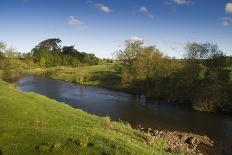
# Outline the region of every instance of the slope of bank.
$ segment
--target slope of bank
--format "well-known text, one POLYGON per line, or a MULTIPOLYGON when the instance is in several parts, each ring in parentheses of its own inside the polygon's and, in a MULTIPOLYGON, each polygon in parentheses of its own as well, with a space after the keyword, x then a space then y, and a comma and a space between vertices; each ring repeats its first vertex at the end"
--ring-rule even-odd
POLYGON ((87 66, 74 68, 72 67, 64 67, 64 66, 49 68, 44 68, 46 69, 39 68, 28 71, 27 72, 27 73, 32 74, 43 74, 49 78, 61 80, 74 83, 89 85, 98 86, 107 88, 115 90, 121 90, 125 91, 120 84, 121 82, 121 75, 114 64, 102 64, 104 65, 87 66))
POLYGON ((43 96, 31 93, 24 93, 14 88, 15 87, 0 80, 0 152, 3 154, 71 154, 140 154, 170 154, 166 151, 167 147, 166 142, 158 138, 155 138, 150 135, 137 130, 132 129, 129 125, 110 121, 110 119, 106 117, 100 117, 92 115, 77 109, 74 109, 63 103, 61 103, 43 96))

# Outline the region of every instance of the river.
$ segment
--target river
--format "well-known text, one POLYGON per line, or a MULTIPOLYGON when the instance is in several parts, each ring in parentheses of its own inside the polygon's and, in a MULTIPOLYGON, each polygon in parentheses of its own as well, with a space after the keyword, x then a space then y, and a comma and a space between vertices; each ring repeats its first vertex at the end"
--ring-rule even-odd
POLYGON ((47 78, 40 76, 26 76, 17 81, 17 85, 22 91, 29 92, 33 92, 44 95, 53 99, 64 102, 73 107, 78 108, 90 113, 101 116, 108 116, 115 120, 120 120, 128 122, 134 126, 140 125, 147 128, 166 130, 175 130, 195 133, 208 136, 219 142, 220 146, 225 147, 232 147, 232 117, 224 115, 207 113, 194 111, 186 107, 154 100, 145 100, 138 96, 116 91, 114 91, 103 88, 92 86, 85 86, 47 78))

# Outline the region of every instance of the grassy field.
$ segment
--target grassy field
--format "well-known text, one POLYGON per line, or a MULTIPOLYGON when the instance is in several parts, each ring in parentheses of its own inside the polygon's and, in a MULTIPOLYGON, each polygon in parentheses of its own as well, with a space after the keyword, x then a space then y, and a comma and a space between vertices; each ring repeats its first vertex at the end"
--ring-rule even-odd
POLYGON ((0 150, 0 154, 6 155, 23 154, 63 154, 67 155, 78 154, 153 154, 171 154, 166 151, 167 147, 166 142, 160 139, 155 139, 150 135, 131 128, 130 126, 123 123, 113 122, 107 117, 100 117, 93 115, 91 115, 81 110, 74 109, 65 104, 34 93, 25 93, 18 90, 13 86, 0 80, 0 150))
POLYGON ((70 82, 82 84, 100 86, 117 90, 121 90, 122 89, 120 85, 121 78, 120 75, 113 64, 106 64, 104 65, 89 66, 83 67, 74 68, 70 67, 56 67, 49 69, 45 71, 47 76, 54 79, 58 79, 70 82))

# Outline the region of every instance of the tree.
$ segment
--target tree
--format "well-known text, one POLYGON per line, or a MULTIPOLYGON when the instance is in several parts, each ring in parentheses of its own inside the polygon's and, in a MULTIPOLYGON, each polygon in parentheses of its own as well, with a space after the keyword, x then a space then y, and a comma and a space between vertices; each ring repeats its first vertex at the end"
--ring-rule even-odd
POLYGON ((72 67, 78 67, 80 65, 80 61, 78 59, 74 58, 72 60, 71 58, 71 63, 72 67))
POLYGON ((4 52, 4 50, 5 50, 7 45, 3 42, 0 41, 0 52, 4 52))
POLYGON ((68 55, 78 58, 78 55, 81 53, 77 51, 74 47, 75 46, 64 46, 62 49, 62 53, 66 55, 68 55))
POLYGON ((192 77, 198 77, 200 72, 201 72, 201 68, 204 68, 204 66, 208 67, 207 72, 208 72, 214 68, 216 68, 224 65, 225 63, 226 65, 226 59, 224 59, 223 52, 218 48, 217 44, 209 43, 202 43, 192 42, 188 42, 185 47, 185 54, 184 54, 186 61, 186 67, 193 71, 193 72, 189 73, 193 75, 192 77))
MULTIPOLYGON (((231 71, 226 68, 227 64, 227 60, 223 53, 216 44, 208 43, 197 43, 188 43, 186 46, 186 52, 185 54, 187 59, 185 69, 186 67, 186 71, 184 75, 188 75, 189 79, 193 82, 189 85, 191 97, 192 107, 193 105, 194 109, 205 111, 214 111, 221 110, 225 111, 225 107, 228 107, 228 102, 231 97, 228 93, 228 87, 230 87, 230 75, 231 71)), ((182 84, 186 85, 186 81, 182 84)))
POLYGON ((18 78, 23 72, 27 67, 27 65, 19 59, 21 59, 21 54, 13 49, 14 48, 10 48, 5 50, 5 59, 3 60, 2 69, 3 69, 2 76, 3 80, 10 81, 11 81, 18 78))
POLYGON ((33 54, 31 52, 23 54, 23 58, 26 63, 27 64, 28 64, 29 69, 31 69, 33 64, 34 64, 34 61, 33 54))
POLYGON ((167 62, 163 56, 163 54, 154 46, 143 46, 143 43, 140 41, 126 41, 125 48, 124 50, 121 50, 115 53, 116 58, 120 63, 121 61, 122 79, 122 86, 126 88, 129 88, 135 90, 139 93, 142 93, 151 94, 152 90, 152 83, 154 83, 154 80, 166 76, 167 72, 167 67, 166 61, 167 62))
POLYGON ((48 39, 41 42, 32 50, 33 55, 35 58, 35 62, 40 63, 41 59, 44 61, 43 59, 45 59, 46 63, 46 67, 56 66, 57 65, 61 65, 62 60, 61 60, 60 56, 61 52, 61 45, 60 47, 61 40, 56 38, 51 38, 53 39, 48 39))
POLYGON ((116 59, 120 61, 123 65, 128 67, 132 64, 134 59, 135 59, 137 55, 141 53, 142 49, 142 46, 143 42, 141 41, 127 40, 125 43, 125 48, 124 50, 120 50, 114 53, 116 59))
POLYGON ((194 63, 198 68, 200 64, 208 65, 206 66, 210 67, 217 67, 225 64, 226 60, 222 51, 220 50, 219 49, 217 44, 209 43, 203 43, 189 42, 186 44, 185 51, 185 57, 188 61, 194 63))
POLYGON ((61 52, 61 47, 60 45, 62 41, 60 39, 56 38, 51 38, 53 39, 48 39, 41 42, 34 48, 37 49, 42 49, 52 52, 61 52))
POLYGON ((46 59, 43 57, 41 57, 39 63, 40 67, 45 68, 46 64, 46 59))
POLYGON ((3 52, 4 52, 6 48, 6 44, 5 43, 0 41, 0 69, 4 68, 2 67, 3 63, 3 58, 4 60, 5 56, 3 52))
POLYGON ((161 75, 163 63, 164 63, 163 54, 154 46, 149 46, 147 47, 143 47, 141 52, 138 54, 134 60, 133 65, 136 71, 135 75, 140 75, 139 78, 144 79, 151 79, 153 78, 161 75))
POLYGON ((57 53, 54 53, 53 56, 53 66, 61 66, 62 64, 61 54, 57 53))
POLYGON ((199 43, 193 42, 189 42, 186 44, 185 51, 185 58, 191 60, 199 60, 212 59, 216 57, 222 56, 223 54, 224 53, 220 50, 219 49, 217 44, 209 43, 199 43))

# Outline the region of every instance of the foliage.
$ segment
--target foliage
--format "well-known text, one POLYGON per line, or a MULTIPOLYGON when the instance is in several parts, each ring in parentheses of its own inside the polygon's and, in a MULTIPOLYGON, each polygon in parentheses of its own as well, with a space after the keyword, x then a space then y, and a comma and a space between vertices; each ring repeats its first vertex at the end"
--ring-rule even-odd
POLYGON ((8 81, 12 81, 20 77, 22 73, 26 70, 27 66, 27 65, 19 60, 5 60, 3 63, 2 79, 8 81))
POLYGON ((61 40, 56 38, 52 38, 54 39, 48 39, 43 41, 36 46, 32 51, 36 64, 37 62, 40 66, 41 67, 47 67, 64 66, 68 66, 77 67, 81 65, 81 63, 85 63, 89 65, 95 65, 99 63, 99 59, 93 54, 88 54, 84 52, 80 52, 75 49, 74 46, 65 46, 62 48, 60 44, 61 44, 61 40))
POLYGON ((25 72, 29 69, 31 69, 35 67, 33 57, 31 53, 20 53, 15 50, 16 49, 11 48, 7 48, 7 45, 0 42, 1 50, 2 52, 0 56, 0 70, 2 70, 1 73, 1 78, 7 81, 11 81, 16 79, 18 78, 25 72))
POLYGON ((0 52, 3 52, 6 48, 6 44, 5 43, 0 41, 0 52))
POLYGON ((33 52, 24 53, 20 53, 15 50, 16 49, 11 48, 7 48, 6 44, 2 42, 0 42, 0 70, 2 70, 1 76, 4 80, 9 81, 15 80, 23 74, 32 70, 39 67, 44 69, 49 67, 62 66, 66 66, 77 67, 82 66, 95 65, 99 63, 101 61, 96 56, 92 54, 88 54, 84 52, 80 52, 75 49, 74 50, 74 46, 65 46, 62 48, 60 44, 61 44, 61 40, 56 38, 54 39, 48 39, 38 44, 32 51, 33 52))
POLYGON ((162 53, 154 46, 143 46, 142 47, 143 43, 139 41, 128 41, 127 40, 125 49, 120 51, 115 54, 117 59, 121 62, 122 80, 122 86, 125 88, 132 90, 136 93, 140 94, 144 93, 147 95, 154 96, 152 95, 153 91, 153 87, 152 82, 153 84, 155 79, 156 80, 167 77, 168 76, 173 72, 174 72, 179 68, 178 64, 164 57, 162 53))
POLYGON ((121 83, 124 88, 138 94, 144 94, 148 97, 154 97, 158 99, 163 99, 169 101, 181 103, 187 103, 197 110, 214 112, 216 111, 231 112, 232 108, 230 91, 231 85, 231 70, 227 68, 232 66, 231 57, 226 57, 216 44, 206 43, 187 43, 185 49, 185 59, 179 60, 172 59, 163 57, 163 54, 154 46, 143 46, 143 43, 138 41, 127 41, 125 49, 117 52, 116 57, 121 63, 122 79, 121 83))
POLYGON ((10 48, 11 49, 6 49, 4 52, 4 56, 5 58, 1 60, 2 75, 2 79, 6 80, 7 81, 11 81, 18 78, 27 68, 27 64, 20 60, 19 60, 21 56, 20 53, 16 52, 14 49, 10 48))

